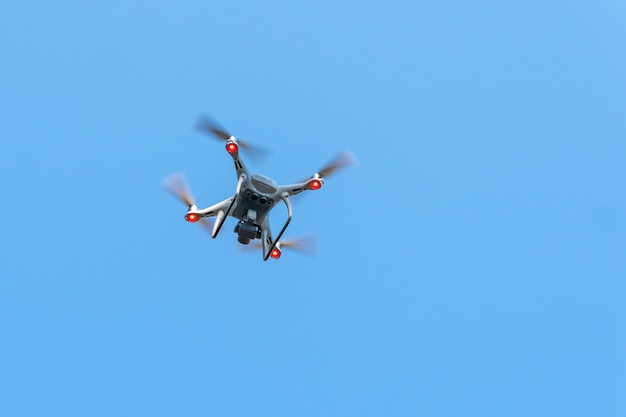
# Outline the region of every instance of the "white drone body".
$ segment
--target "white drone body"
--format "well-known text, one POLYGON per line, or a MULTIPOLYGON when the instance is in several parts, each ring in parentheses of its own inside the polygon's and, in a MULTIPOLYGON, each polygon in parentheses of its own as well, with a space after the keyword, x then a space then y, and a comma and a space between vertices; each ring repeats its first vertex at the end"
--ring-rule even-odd
MULTIPOLYGON (((238 181, 234 195, 218 203, 203 209, 198 209, 190 195, 180 180, 175 183, 166 180, 166 186, 188 205, 188 211, 185 216, 186 221, 194 223, 200 221, 210 226, 207 219, 216 218, 211 230, 212 239, 217 237, 225 221, 229 216, 239 220, 234 230, 238 237, 238 242, 245 245, 259 238, 264 262, 269 258, 278 259, 281 255, 281 239, 292 218, 291 197, 307 190, 318 190, 323 186, 325 177, 340 168, 353 162, 353 156, 346 150, 324 168, 302 182, 286 185, 278 185, 273 179, 257 174, 251 174, 240 156, 240 148, 249 149, 249 145, 226 133, 223 129, 219 128, 208 118, 203 118, 199 127, 200 129, 212 133, 218 138, 226 141, 226 150, 232 158, 235 166, 238 181), (278 235, 274 239, 270 226, 268 213, 281 201, 287 206, 287 218, 278 235)), ((296 246, 296 244, 285 241, 282 246, 296 246)))

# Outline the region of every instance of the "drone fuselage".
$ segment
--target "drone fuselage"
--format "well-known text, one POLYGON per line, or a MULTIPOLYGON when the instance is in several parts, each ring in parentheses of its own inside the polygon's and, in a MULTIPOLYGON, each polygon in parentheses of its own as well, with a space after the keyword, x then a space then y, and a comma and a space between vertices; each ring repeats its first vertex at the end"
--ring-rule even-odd
POLYGON ((241 190, 236 198, 232 211, 230 215, 239 220, 234 232, 238 234, 238 241, 243 244, 248 244, 252 239, 261 238, 263 228, 262 226, 269 212, 281 198, 276 182, 269 178, 258 174, 253 174, 243 182, 241 190))
POLYGON ((271 209, 281 197, 278 193, 278 185, 271 179, 254 173, 250 178, 243 183, 242 187, 232 211, 231 216, 241 220, 250 221, 260 226, 271 209))

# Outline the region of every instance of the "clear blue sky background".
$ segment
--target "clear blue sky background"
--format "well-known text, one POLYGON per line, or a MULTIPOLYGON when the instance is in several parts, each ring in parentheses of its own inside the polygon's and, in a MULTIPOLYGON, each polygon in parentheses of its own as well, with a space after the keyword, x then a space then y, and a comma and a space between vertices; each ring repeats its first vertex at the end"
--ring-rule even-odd
MULTIPOLYGON (((0 7, 0 179, 3 195, 0 216, 0 416, 481 416, 626 416, 626 260, 626 161, 626 6, 621 1, 263 1, 123 1, 89 2, 4 2, 0 7), (285 184, 311 174, 342 148, 352 149, 360 164, 328 180, 321 191, 302 196, 287 236, 316 235, 318 250, 314 258, 286 252, 281 260, 263 263, 259 253, 241 253, 230 221, 216 241, 183 219, 185 208, 162 188, 162 179, 184 170, 200 205, 209 205, 234 193, 233 164, 221 145, 192 129, 199 114, 207 112, 236 134, 274 151, 265 162, 249 161, 250 167, 285 184)), ((271 219, 279 225, 285 210, 279 209, 271 219)))

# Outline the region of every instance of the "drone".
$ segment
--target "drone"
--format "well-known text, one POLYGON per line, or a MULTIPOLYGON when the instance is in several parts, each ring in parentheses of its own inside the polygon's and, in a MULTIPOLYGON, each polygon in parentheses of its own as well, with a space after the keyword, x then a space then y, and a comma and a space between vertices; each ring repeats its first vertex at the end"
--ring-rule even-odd
POLYGON ((281 240, 292 219, 292 206, 289 198, 308 190, 315 191, 321 189, 324 184, 324 180, 337 171, 355 162, 354 156, 348 151, 341 152, 325 166, 309 177, 297 183, 281 185, 269 177, 249 172, 240 155, 240 151, 257 154, 262 151, 245 141, 238 139, 206 115, 200 118, 197 127, 201 132, 208 134, 225 143, 225 149, 233 160, 237 178, 237 182, 234 195, 218 203, 203 209, 198 208, 182 174, 176 174, 164 180, 165 187, 189 207, 184 217, 187 222, 194 223, 198 222, 208 229, 213 239, 217 237, 229 215, 238 221, 234 229, 239 244, 255 246, 262 248, 263 261, 280 258, 283 248, 300 249, 308 244, 303 240, 281 240), (275 239, 270 228, 269 212, 282 201, 286 205, 288 217, 275 239))

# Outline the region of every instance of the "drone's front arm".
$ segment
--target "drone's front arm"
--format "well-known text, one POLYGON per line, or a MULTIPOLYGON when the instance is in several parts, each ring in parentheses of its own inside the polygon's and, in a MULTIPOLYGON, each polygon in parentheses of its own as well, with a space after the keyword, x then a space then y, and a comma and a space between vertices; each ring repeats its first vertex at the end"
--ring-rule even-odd
POLYGON ((312 178, 303 182, 294 184, 285 185, 279 187, 280 193, 286 193, 290 196, 296 195, 304 191, 311 190, 318 190, 322 187, 324 183, 323 179, 317 176, 313 176, 312 178))
POLYGON ((214 205, 204 209, 198 210, 195 205, 191 205, 185 217, 187 221, 194 223, 205 217, 216 217, 216 221, 213 226, 212 233, 212 237, 215 238, 219 232, 227 216, 229 216, 240 192, 242 187, 242 185, 246 178, 246 175, 240 175, 235 194, 234 196, 214 205))
POLYGON ((185 217, 186 220, 190 222, 196 222, 202 218, 208 217, 212 217, 216 216, 221 212, 225 212, 232 203, 235 198, 231 197, 223 201, 211 206, 204 209, 198 209, 194 204, 190 207, 185 217))
POLYGON ((229 206, 233 201, 233 197, 229 197, 221 202, 207 208, 199 210, 190 210, 190 213, 196 213, 200 217, 212 217, 217 215, 219 211, 226 211, 229 206))

